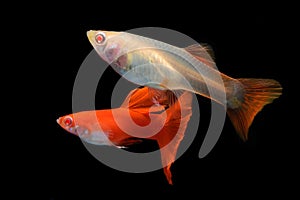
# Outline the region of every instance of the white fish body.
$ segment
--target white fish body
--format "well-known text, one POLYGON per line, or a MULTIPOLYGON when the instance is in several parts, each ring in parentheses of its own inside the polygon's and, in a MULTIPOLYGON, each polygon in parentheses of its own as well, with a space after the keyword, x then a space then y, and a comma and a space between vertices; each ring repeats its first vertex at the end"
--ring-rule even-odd
MULTIPOLYGON (((107 37, 106 42, 102 45, 98 45, 94 42, 91 42, 100 56, 106 61, 121 75, 128 80, 139 85, 143 85, 160 89, 164 89, 177 90, 181 89, 191 91, 198 94, 209 97, 225 105, 225 88, 222 80, 231 81, 234 80, 222 74, 217 70, 214 62, 206 51, 205 48, 200 45, 194 45, 186 49, 176 47, 163 42, 133 34, 124 32, 103 32, 107 37), (201 62, 186 50, 188 50, 196 52, 197 50, 207 62, 201 62)), ((87 33, 91 41, 97 33, 97 32, 91 31, 87 33)))

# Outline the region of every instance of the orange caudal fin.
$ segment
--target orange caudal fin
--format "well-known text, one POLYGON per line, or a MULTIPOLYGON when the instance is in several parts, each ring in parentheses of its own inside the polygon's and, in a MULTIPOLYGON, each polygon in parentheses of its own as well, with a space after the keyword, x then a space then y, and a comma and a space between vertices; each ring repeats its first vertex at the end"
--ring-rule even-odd
POLYGON ((279 97, 282 93, 282 88, 280 84, 276 81, 271 79, 237 79, 243 86, 243 92, 242 90, 243 98, 238 102, 237 102, 239 106, 232 108, 228 105, 227 113, 240 137, 244 140, 247 140, 248 136, 248 130, 254 118, 259 111, 267 104, 271 103, 275 99, 279 97))
POLYGON ((166 111, 167 113, 167 117, 166 122, 164 127, 155 137, 158 143, 161 153, 162 164, 164 167, 164 172, 169 184, 172 184, 172 176, 170 168, 175 159, 178 147, 183 138, 190 118, 192 114, 192 109, 191 105, 192 101, 192 94, 189 92, 183 92, 179 98, 177 98, 176 102, 169 107, 166 111))
POLYGON ((121 107, 130 109, 140 113, 144 113, 155 116, 154 118, 160 121, 165 120, 165 123, 163 127, 158 133, 150 138, 157 141, 160 149, 161 155, 162 164, 164 167, 164 173, 166 177, 169 184, 172 184, 172 176, 170 168, 175 159, 178 147, 183 138, 190 118, 192 114, 192 93, 185 91, 180 91, 160 90, 146 87, 134 90, 127 96, 121 107))

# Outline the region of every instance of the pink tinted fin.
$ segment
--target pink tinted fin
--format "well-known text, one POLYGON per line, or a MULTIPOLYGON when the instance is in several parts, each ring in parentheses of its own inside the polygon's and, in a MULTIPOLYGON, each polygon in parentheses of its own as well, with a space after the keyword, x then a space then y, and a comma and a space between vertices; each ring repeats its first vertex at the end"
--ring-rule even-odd
POLYGON ((125 108, 134 109, 139 109, 139 112, 149 112, 150 107, 151 108, 151 112, 160 112, 164 110, 164 107, 168 106, 168 94, 173 92, 171 92, 166 90, 160 90, 147 87, 142 87, 144 88, 138 88, 130 92, 122 104, 121 107, 125 108))
POLYGON ((194 44, 184 48, 185 50, 197 59, 202 62, 211 67, 216 69, 216 65, 213 59, 213 51, 208 45, 202 46, 198 44, 194 44))
POLYGON ((148 88, 149 93, 149 97, 152 99, 153 103, 157 105, 168 106, 168 107, 176 103, 178 97, 182 95, 183 94, 183 90, 173 90, 175 91, 167 90, 161 90, 152 88, 148 88))
POLYGON ((213 49, 210 45, 205 43, 201 43, 201 45, 206 51, 208 53, 212 60, 215 60, 215 54, 213 49))
POLYGON ((167 114, 167 118, 166 123, 164 127, 155 137, 157 141, 160 148, 161 154, 162 163, 164 167, 164 172, 169 184, 172 184, 172 176, 170 168, 175 159, 178 147, 183 138, 189 121, 192 114, 192 109, 191 105, 192 101, 192 94, 186 91, 182 93, 182 94, 174 104, 166 110, 167 114))
POLYGON ((242 102, 237 102, 237 105, 241 105, 235 109, 228 107, 227 113, 240 137, 244 140, 247 140, 248 136, 248 130, 254 118, 259 111, 267 104, 271 103, 275 99, 279 97, 282 93, 282 88, 280 84, 276 81, 271 79, 236 79, 243 84, 244 90, 244 96, 242 102))

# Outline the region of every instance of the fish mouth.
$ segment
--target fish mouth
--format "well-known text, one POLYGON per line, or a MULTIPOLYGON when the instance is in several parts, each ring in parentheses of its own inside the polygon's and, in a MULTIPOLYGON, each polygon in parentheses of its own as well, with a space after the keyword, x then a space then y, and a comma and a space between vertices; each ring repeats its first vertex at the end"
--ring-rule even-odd
POLYGON ((94 41, 96 31, 94 30, 88 30, 90 31, 86 31, 88 32, 86 33, 88 38, 90 42, 94 41))
POLYGON ((90 39, 91 36, 93 31, 91 30, 90 30, 86 32, 88 38, 90 39))

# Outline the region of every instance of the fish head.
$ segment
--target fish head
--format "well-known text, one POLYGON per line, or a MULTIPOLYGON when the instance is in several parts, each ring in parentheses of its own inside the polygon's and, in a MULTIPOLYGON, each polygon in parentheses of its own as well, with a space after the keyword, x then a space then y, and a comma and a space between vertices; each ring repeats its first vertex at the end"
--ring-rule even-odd
POLYGON ((85 141, 92 144, 103 145, 111 145, 111 143, 109 139, 108 140, 109 134, 109 133, 105 131, 103 131, 98 123, 97 116, 96 116, 94 111, 83 111, 85 112, 81 112, 73 114, 66 115, 58 118, 57 122, 62 128, 70 133, 75 135, 79 137, 85 141))
POLYGON ((130 46, 130 42, 127 37, 127 33, 123 32, 104 31, 100 31, 90 30, 91 31, 87 31, 87 36, 89 40, 93 47, 102 59, 113 67, 116 71, 122 75, 127 71, 130 69, 130 65, 128 65, 129 62, 127 53, 128 53, 130 46))
POLYGON ((80 115, 79 116, 74 114, 71 114, 60 117, 57 119, 57 123, 64 129, 70 133, 71 133, 78 136, 85 135, 89 134, 90 132, 90 131, 86 125, 87 124, 82 123, 82 122, 79 117, 80 115), (75 123, 75 119, 76 117, 76 121, 75 123))

